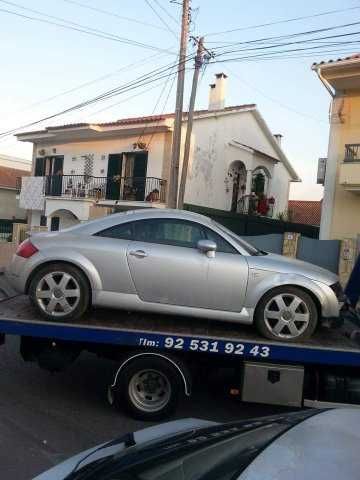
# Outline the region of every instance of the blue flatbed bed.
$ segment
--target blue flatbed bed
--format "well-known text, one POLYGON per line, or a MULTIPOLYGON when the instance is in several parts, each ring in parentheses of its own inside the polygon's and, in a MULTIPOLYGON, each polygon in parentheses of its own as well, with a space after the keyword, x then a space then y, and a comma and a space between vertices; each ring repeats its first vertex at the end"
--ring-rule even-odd
POLYGON ((241 361, 246 360, 286 364, 355 367, 360 367, 360 344, 350 337, 354 326, 348 324, 336 329, 320 327, 312 338, 305 343, 282 343, 269 341, 257 335, 253 327, 221 322, 207 321, 191 318, 151 315, 104 309, 91 311, 83 318, 73 323, 65 323, 51 322, 44 320, 38 315, 26 296, 17 296, 0 301, 0 334, 74 342, 85 344, 107 345, 127 347, 135 347, 140 350, 150 350, 171 351, 178 354, 188 352, 193 354, 204 353, 214 356, 226 357, 241 361))

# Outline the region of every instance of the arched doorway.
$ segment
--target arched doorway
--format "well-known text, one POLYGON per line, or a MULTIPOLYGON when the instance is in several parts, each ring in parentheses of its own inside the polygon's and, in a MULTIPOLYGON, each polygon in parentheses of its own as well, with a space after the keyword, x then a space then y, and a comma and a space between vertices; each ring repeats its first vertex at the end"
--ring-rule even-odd
POLYGON ((266 167, 259 166, 253 170, 252 177, 252 186, 251 191, 254 192, 257 197, 263 196, 267 196, 268 191, 269 187, 270 173, 266 167))
POLYGON ((239 199, 245 195, 247 175, 246 167, 242 161, 237 160, 231 163, 228 172, 228 176, 232 184, 231 212, 237 212, 238 208, 239 199))
POLYGON ((71 211, 64 209, 60 209, 53 212, 50 217, 50 224, 49 226, 51 231, 56 231, 71 227, 80 223, 79 219, 71 211))

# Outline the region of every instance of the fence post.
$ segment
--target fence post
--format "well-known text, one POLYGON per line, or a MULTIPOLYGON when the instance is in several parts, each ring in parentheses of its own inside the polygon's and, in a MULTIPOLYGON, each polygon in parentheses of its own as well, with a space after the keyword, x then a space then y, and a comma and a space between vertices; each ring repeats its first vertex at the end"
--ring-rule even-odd
POLYGON ((12 228, 12 241, 15 245, 19 245, 25 238, 25 233, 28 227, 28 225, 24 223, 13 223, 12 228))
POLYGON ((297 256, 298 242, 300 237, 300 233, 286 232, 284 233, 283 248, 282 254, 287 257, 296 258, 297 256))
POLYGON ((345 286, 348 280, 354 266, 356 258, 357 252, 357 239, 350 238, 341 240, 340 246, 339 265, 339 275, 342 286, 345 286))

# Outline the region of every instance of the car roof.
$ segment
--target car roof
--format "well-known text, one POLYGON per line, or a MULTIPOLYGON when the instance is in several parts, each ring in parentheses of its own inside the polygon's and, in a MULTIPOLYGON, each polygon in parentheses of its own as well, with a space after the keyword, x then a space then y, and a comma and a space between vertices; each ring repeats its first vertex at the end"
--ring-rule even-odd
POLYGON ((65 232, 77 234, 89 234, 103 230, 117 224, 126 222, 150 219, 163 218, 172 218, 193 221, 206 225, 211 225, 212 221, 210 218, 200 214, 183 210, 152 208, 132 210, 113 214, 72 227, 62 231, 65 232))
POLYGON ((305 420, 291 428, 281 435, 259 454, 240 476, 238 480, 256 480, 263 478, 281 480, 308 479, 312 478, 317 479, 337 480, 343 478, 349 480, 359 479, 360 465, 359 447, 360 443, 360 409, 344 408, 324 411, 305 420))

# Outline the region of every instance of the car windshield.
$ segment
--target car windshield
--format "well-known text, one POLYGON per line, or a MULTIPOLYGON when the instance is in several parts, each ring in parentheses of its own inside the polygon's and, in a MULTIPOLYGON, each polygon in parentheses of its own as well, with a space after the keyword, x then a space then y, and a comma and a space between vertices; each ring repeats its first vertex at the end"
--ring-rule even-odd
POLYGON ((225 233, 235 242, 248 253, 251 255, 262 255, 266 253, 261 250, 258 249, 244 240, 233 232, 224 226, 215 221, 212 221, 215 226, 223 232, 225 233))
POLYGON ((250 421, 246 421, 195 430, 185 435, 178 436, 160 442, 156 442, 142 448, 133 447, 125 452, 95 461, 87 465, 67 477, 68 480, 97 480, 102 477, 111 480, 195 480, 199 479, 220 480, 230 480, 236 478, 255 458, 268 445, 280 435, 307 418, 320 412, 312 410, 250 421))

